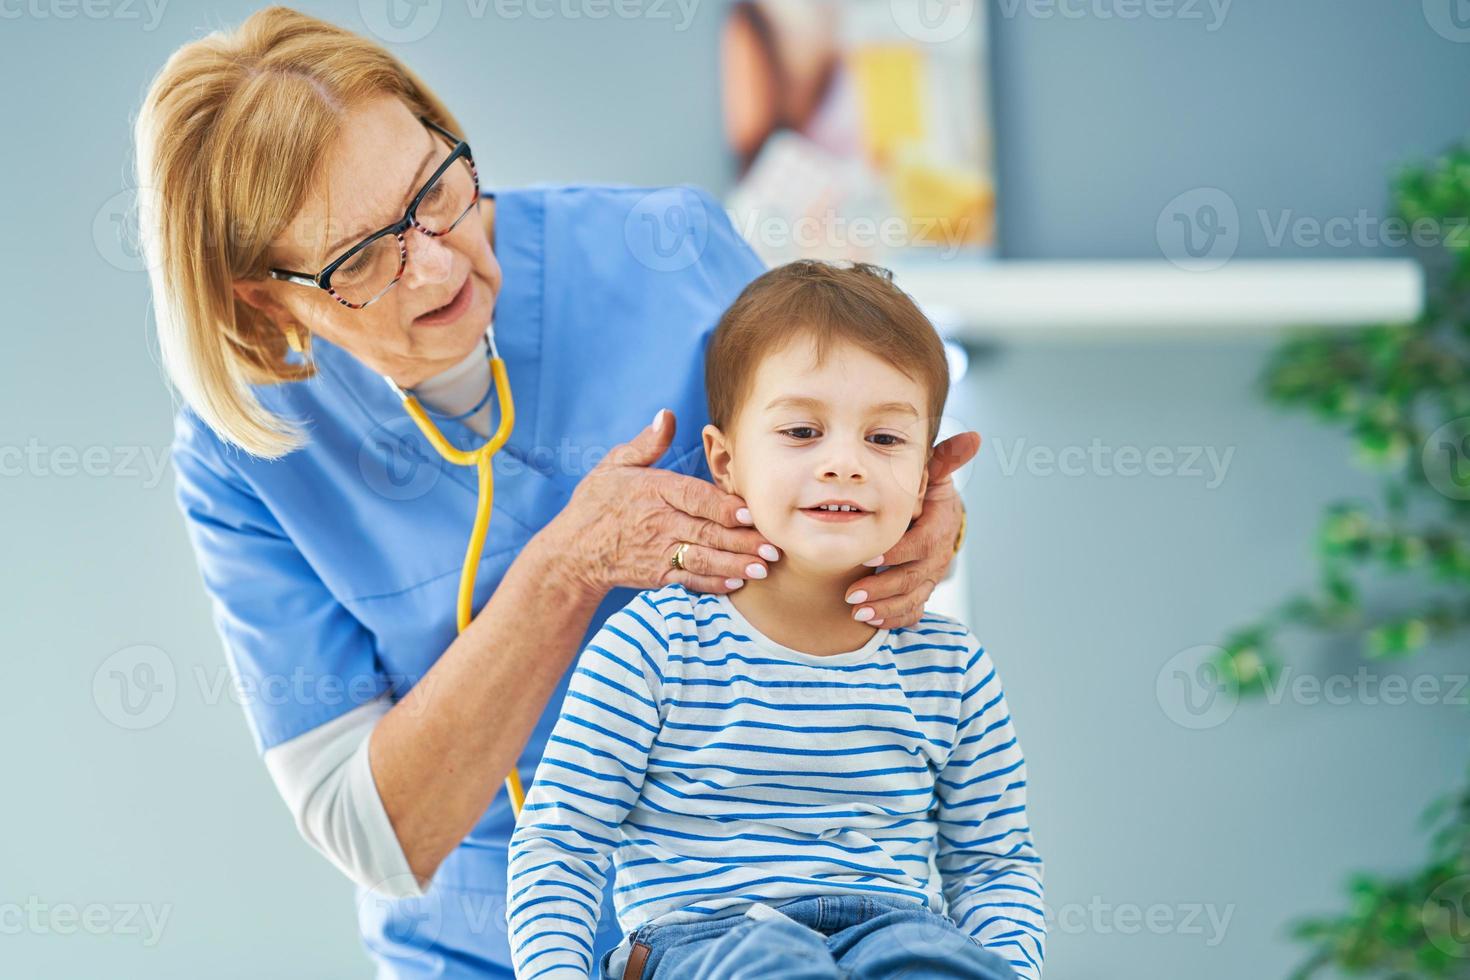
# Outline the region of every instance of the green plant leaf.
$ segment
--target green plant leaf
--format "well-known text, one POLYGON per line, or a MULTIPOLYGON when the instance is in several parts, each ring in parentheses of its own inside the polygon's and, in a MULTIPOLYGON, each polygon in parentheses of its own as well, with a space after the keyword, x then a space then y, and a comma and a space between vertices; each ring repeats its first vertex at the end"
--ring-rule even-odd
MULTIPOLYGON (((1379 324, 1356 330, 1292 331, 1271 352, 1256 384, 1264 398, 1283 409, 1304 412, 1350 437, 1355 462, 1383 473, 1381 509, 1362 501, 1338 501, 1326 508, 1314 539, 1320 574, 1320 595, 1287 597, 1256 625, 1229 634, 1216 666, 1244 692, 1260 691, 1262 679, 1278 676, 1285 629, 1357 632, 1374 658, 1402 658, 1470 627, 1470 500, 1459 499, 1456 430, 1442 427, 1470 417, 1470 235, 1448 234, 1470 214, 1470 146, 1461 143, 1426 161, 1399 168, 1390 179, 1394 213, 1411 223, 1419 221, 1438 231, 1442 247, 1424 255, 1432 280, 1423 315, 1411 323, 1379 324), (1417 574, 1443 594, 1417 596, 1420 607, 1364 623, 1368 571, 1417 574), (1431 511, 1444 524, 1432 525, 1416 518, 1431 511)), ((1288 933, 1306 947, 1305 959, 1290 975, 1297 980, 1324 974, 1403 980, 1426 977, 1470 980, 1470 772, 1465 785, 1426 808, 1423 821, 1429 832, 1428 853, 1415 869, 1395 876, 1357 871, 1346 883, 1342 912, 1297 919, 1288 933)))

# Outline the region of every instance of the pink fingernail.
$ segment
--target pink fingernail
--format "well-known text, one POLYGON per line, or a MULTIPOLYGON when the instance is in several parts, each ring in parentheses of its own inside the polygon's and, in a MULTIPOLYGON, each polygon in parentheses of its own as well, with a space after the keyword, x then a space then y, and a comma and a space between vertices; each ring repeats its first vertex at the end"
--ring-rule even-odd
POLYGON ((726 587, 732 591, 743 586, 743 580, 734 578, 724 580, 726 587))
POLYGON ((749 511, 748 508, 742 507, 737 510, 736 516, 738 521, 747 524, 753 524, 753 520, 749 511))
POLYGON ((880 618, 881 619, 874 619, 869 622, 869 626, 878 626, 882 624, 884 620, 880 618))
POLYGON ((764 558, 769 561, 775 561, 780 559, 780 553, 773 545, 767 544, 763 544, 758 547, 758 553, 764 558))
POLYGON ((847 597, 846 602, 850 604, 854 604, 863 602, 869 597, 865 590, 858 590, 847 597))
POLYGON ((752 563, 745 568, 748 578, 761 579, 765 579, 767 572, 763 565, 752 563))
POLYGON ((854 618, 859 621, 866 621, 874 616, 874 610, 870 607, 863 607, 854 614, 854 618))
POLYGON ((877 567, 883 564, 884 562, 885 555, 880 555, 872 559, 866 561, 862 564, 869 567, 877 567))

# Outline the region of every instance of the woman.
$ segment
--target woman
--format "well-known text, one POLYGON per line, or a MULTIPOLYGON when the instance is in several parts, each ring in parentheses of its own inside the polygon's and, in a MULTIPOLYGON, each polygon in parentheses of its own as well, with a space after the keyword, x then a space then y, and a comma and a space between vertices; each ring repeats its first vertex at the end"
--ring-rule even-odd
MULTIPOLYGON (((703 343, 721 311, 761 268, 712 199, 698 191, 577 187, 485 192, 455 118, 416 76, 377 44, 279 6, 179 49, 152 83, 137 122, 138 175, 163 361, 183 400, 173 445, 179 499, 258 749, 305 838, 359 884, 360 930, 386 975, 510 976, 504 916, 505 858, 515 816, 500 784, 514 766, 528 786, 563 697, 568 669, 584 641, 637 591, 678 581, 705 593, 734 590, 780 557, 743 519, 742 502, 709 484, 701 448, 703 343), (454 596, 475 502, 475 474, 434 456, 383 377, 420 395, 454 445, 476 447, 493 428, 485 336, 493 315, 515 402, 515 430, 495 462, 494 514, 479 567, 474 621, 457 637, 454 596), (669 559, 687 541, 682 569, 669 559)), ((949 474, 975 454, 979 438, 966 432, 939 452, 923 517, 855 590, 867 592, 855 616, 910 625, 948 566, 962 513, 949 474)), ((597 956, 620 939, 606 894, 597 956)))

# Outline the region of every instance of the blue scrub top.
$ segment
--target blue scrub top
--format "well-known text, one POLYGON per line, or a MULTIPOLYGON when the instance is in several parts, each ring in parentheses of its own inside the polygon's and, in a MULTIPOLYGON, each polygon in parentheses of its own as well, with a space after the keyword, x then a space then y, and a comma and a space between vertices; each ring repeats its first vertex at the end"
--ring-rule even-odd
MULTIPOLYGON (((312 346, 316 378, 256 389, 266 408, 303 424, 309 444, 277 461, 261 460, 228 447, 186 407, 177 415, 173 452, 178 496, 232 671, 243 692, 249 728, 261 753, 383 694, 402 697, 455 639, 455 595, 476 501, 475 470, 446 463, 427 444, 383 379, 342 350, 317 337, 312 346)), ((764 267, 711 196, 693 187, 538 186, 495 192, 495 250, 504 274, 494 313, 496 339, 510 378, 517 420, 508 442, 494 458, 495 504, 477 580, 475 608, 481 609, 524 544, 563 509, 580 478, 613 447, 634 437, 663 406, 677 413, 674 444, 656 466, 709 479, 700 433, 708 421, 703 368, 705 344, 721 313, 764 267)), ((512 977, 505 921, 506 863, 514 815, 503 787, 469 835, 444 861, 425 897, 395 901, 358 889, 359 927, 384 976, 512 977)), ((566 692, 569 670, 553 693, 519 762, 522 785, 529 787, 566 692)), ((622 939, 613 912, 610 874, 595 945, 598 959, 622 939)), ((583 644, 637 591, 621 587, 609 593, 591 620, 583 644)), ((461 422, 440 417, 440 429, 457 447, 474 448, 483 440, 461 422)))

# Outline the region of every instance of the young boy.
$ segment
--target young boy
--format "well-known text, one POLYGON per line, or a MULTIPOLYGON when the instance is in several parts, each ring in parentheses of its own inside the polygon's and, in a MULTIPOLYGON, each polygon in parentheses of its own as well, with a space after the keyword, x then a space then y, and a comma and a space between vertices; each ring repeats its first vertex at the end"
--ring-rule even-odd
POLYGON ((799 262, 772 270, 752 282, 721 319, 707 349, 706 384, 712 422, 703 432, 710 473, 721 489, 744 497, 758 530, 784 553, 768 575, 726 595, 693 593, 678 583, 643 592, 609 619, 582 655, 511 841, 507 916, 517 977, 700 978, 973 977, 989 980, 1038 979, 1043 958, 1042 867, 1026 824, 1025 764, 993 664, 970 630, 952 618, 928 613, 914 626, 891 630, 855 620, 845 590, 871 570, 861 562, 892 547, 922 510, 929 461, 948 389, 946 353, 931 324, 880 268, 799 262), (592 944, 610 852, 615 863, 615 907, 625 941, 594 965, 592 944))

